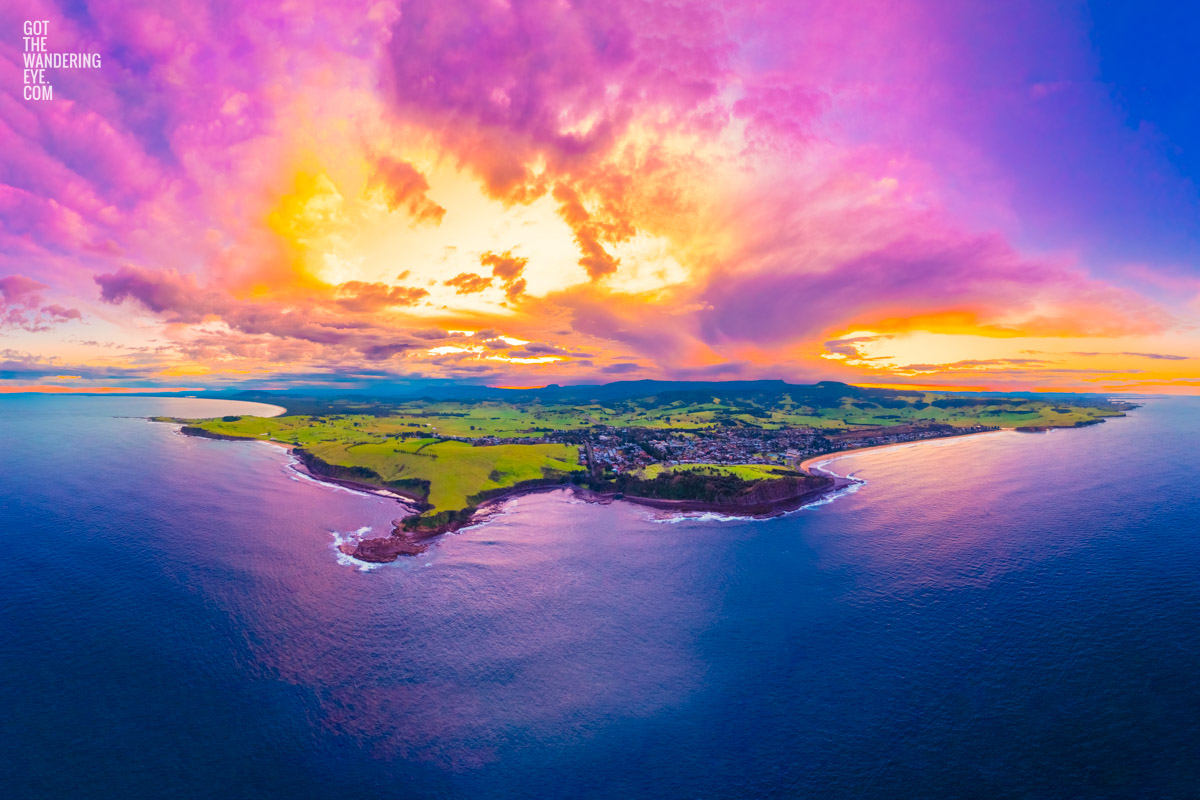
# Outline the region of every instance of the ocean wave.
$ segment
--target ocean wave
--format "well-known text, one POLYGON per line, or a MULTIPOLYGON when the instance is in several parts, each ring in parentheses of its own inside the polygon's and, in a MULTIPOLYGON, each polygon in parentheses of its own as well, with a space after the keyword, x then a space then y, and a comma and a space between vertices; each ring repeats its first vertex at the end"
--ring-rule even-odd
POLYGON ((344 566, 352 566, 361 572, 370 572, 385 565, 381 563, 374 563, 363 561, 341 551, 340 546, 344 544, 356 545, 364 536, 372 530, 372 526, 364 526, 355 531, 346 533, 335 531, 330 532, 333 538, 332 545, 337 563, 344 566))
POLYGON ((518 506, 521 496, 504 498, 485 508, 475 512, 474 520, 469 524, 452 531, 448 531, 445 535, 452 536, 468 532, 480 528, 497 519, 508 514, 518 506))
POLYGON ((791 514, 829 504, 842 497, 855 493, 868 483, 862 479, 854 478, 852 473, 845 476, 838 476, 851 480, 851 483, 798 508, 785 514, 791 514))
POLYGON ((661 514, 650 517, 650 522, 671 524, 683 522, 740 522, 766 520, 781 516, 787 516, 828 504, 839 498, 856 492, 866 484, 865 480, 853 477, 853 472, 845 476, 836 476, 851 481, 851 483, 812 501, 785 512, 769 516, 740 516, 715 512, 681 512, 667 515, 661 514))
POLYGON ((288 460, 284 467, 287 475, 292 481, 304 482, 320 486, 330 490, 343 492, 365 497, 382 497, 393 498, 406 505, 404 498, 385 490, 373 491, 361 490, 317 479, 308 474, 302 467, 302 462, 292 454, 287 453, 288 460))
POLYGON ((660 524, 673 524, 685 522, 740 522, 753 521, 760 518, 751 516, 738 516, 708 511, 706 512, 687 512, 665 513, 661 512, 649 516, 649 521, 660 524))

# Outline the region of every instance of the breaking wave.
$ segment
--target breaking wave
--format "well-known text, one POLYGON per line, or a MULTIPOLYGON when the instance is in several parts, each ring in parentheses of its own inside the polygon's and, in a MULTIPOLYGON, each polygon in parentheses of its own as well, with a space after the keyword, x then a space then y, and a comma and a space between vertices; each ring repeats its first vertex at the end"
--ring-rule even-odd
POLYGON ((356 545, 363 537, 372 530, 372 526, 364 526, 355 531, 345 533, 331 530, 332 538, 332 547, 338 564, 345 566, 352 566, 361 572, 369 572, 385 565, 381 563, 374 563, 363 561, 341 551, 340 546, 344 544, 356 545))

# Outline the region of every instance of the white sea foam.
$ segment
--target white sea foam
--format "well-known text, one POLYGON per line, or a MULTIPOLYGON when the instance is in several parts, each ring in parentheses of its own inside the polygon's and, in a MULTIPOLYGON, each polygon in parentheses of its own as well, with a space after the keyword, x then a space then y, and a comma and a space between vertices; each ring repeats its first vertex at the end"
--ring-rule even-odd
POLYGON ((757 517, 728 515, 717 512, 679 512, 667 515, 654 515, 649 517, 651 522, 662 524, 673 524, 685 522, 742 522, 755 520, 757 517))
POLYGON ((338 491, 366 497, 384 497, 396 500, 407 507, 409 504, 406 498, 385 490, 372 491, 355 489, 338 484, 316 479, 307 473, 302 467, 302 461, 288 453, 288 462, 285 467, 288 477, 293 481, 310 483, 334 491, 338 491))
POLYGON ((345 566, 355 566, 359 572, 369 572, 385 565, 363 561, 341 551, 340 544, 356 544, 368 533, 372 530, 372 526, 364 526, 353 532, 346 533, 331 531, 333 539, 332 547, 338 564, 345 566))
POLYGON ((519 497, 510 497, 487 507, 483 512, 476 512, 477 516, 476 520, 470 524, 449 532, 444 535, 457 535, 471 531, 484 526, 498 518, 506 515, 518 506, 519 497))
POLYGON ((835 491, 823 496, 792 511, 786 513, 794 513, 821 506, 831 503, 839 498, 856 492, 866 485, 866 481, 861 479, 855 479, 851 474, 844 477, 853 481, 853 482, 835 491))
MULTIPOLYGON (((771 517, 740 516, 711 512, 681 512, 673 514, 649 517, 651 522, 672 524, 683 522, 741 522, 773 518, 771 517)), ((776 516, 786 516, 831 503, 837 499, 857 492, 867 483, 865 479, 856 478, 853 472, 843 475, 839 475, 829 470, 820 470, 830 476, 851 481, 847 485, 804 504, 776 516)), ((809 470, 815 470, 844 456, 838 456, 810 465, 809 470)))
POLYGON ((305 472, 301 467, 301 463, 299 459, 289 454, 286 467, 290 479, 300 482, 304 482, 321 486, 334 491, 338 491, 365 496, 372 496, 374 493, 352 489, 341 485, 318 480, 305 472))
MULTIPOLYGON (((717 512, 682 512, 665 516, 655 516, 650 518, 651 522, 672 524, 683 522, 741 522, 768 519, 773 517, 740 516, 724 514, 717 512)), ((819 498, 790 510, 774 516, 786 516, 828 504, 839 498, 856 492, 866 484, 866 480, 855 478, 852 474, 845 476, 837 476, 852 480, 849 484, 819 498)))
MULTIPOLYGON (((851 481, 847 485, 780 515, 785 516, 826 505, 842 497, 855 493, 868 483, 865 479, 856 477, 854 471, 842 475, 827 467, 835 462, 844 459, 866 454, 868 450, 861 450, 833 454, 829 457, 809 464, 807 468, 810 472, 851 481)), ((713 512, 679 513, 668 516, 653 517, 651 521, 660 523, 744 521, 763 518, 727 515, 713 512)), ((888 450, 910 449, 918 447, 936 447, 956 445, 971 437, 941 437, 936 439, 920 440, 877 448, 870 448, 869 450, 888 450)), ((998 435, 1008 433, 1008 431, 997 431, 973 436, 998 435)))
POLYGON ((341 492, 353 494, 361 496, 377 496, 372 493, 353 489, 340 485, 318 480, 312 477, 301 470, 294 463, 287 466, 288 476, 292 481, 303 482, 319 486, 335 492, 341 492))

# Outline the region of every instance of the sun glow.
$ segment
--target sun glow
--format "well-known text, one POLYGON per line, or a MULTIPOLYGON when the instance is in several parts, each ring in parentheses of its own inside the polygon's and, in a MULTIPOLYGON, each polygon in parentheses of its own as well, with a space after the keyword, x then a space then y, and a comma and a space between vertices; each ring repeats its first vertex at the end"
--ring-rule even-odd
MULTIPOLYGON (((4 150, 10 161, 0 273, 1 385, 90 384, 114 387, 194 375, 215 386, 435 378, 505 384, 595 382, 626 378, 841 380, 904 385, 1194 389, 1200 346, 1194 254, 1183 246, 1153 262, 1161 241, 1113 231, 1091 186, 1075 197, 1030 164, 1069 163, 1122 184, 1105 195, 1135 198, 1136 232, 1154 229, 1173 202, 1189 221, 1194 187, 1115 128, 1030 99, 1028 76, 1045 70, 1042 48, 996 61, 997 48, 960 46, 992 27, 843 4, 654 4, 608 3, 603 37, 588 4, 561 3, 534 20, 509 3, 484 4, 466 44, 453 8, 421 1, 403 10, 372 1, 340 13, 311 12, 303 25, 262 25, 265 10, 250 2, 222 8, 221 17, 243 34, 235 51, 208 26, 163 26, 150 50, 113 4, 88 8, 120 74, 171 76, 154 86, 150 116, 137 94, 81 73, 70 103, 33 107, 4 150), (1133 149, 1145 156, 1157 182, 1134 186, 1137 170, 1104 172, 1133 149), (1079 216, 1056 237, 1054 216, 1031 212, 1028 197, 1055 196, 1064 217, 1079 216), (891 57, 896 42, 929 42, 901 62, 891 57), (1066 124, 1073 136, 1042 136, 1049 122, 1066 124), (994 75, 985 92, 962 76, 994 75)), ((1092 63, 1081 38, 1060 41, 1062 65, 1092 63)), ((53 25, 67 31, 81 24, 66 5, 53 25)), ((949 15, 978 21, 969 4, 949 15)), ((1082 73, 1062 85, 1088 85, 1082 73)))

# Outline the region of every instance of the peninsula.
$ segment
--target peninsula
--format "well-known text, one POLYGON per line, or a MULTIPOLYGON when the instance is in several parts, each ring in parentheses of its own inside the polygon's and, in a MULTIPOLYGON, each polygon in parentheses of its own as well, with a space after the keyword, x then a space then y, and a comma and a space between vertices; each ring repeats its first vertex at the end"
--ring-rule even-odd
POLYGON ((395 521, 391 536, 344 545, 346 553, 367 561, 388 561, 422 552, 435 536, 480 521, 499 500, 519 494, 569 486, 596 502, 622 499, 667 511, 708 511, 764 517, 796 508, 844 484, 840 479, 800 469, 802 460, 839 451, 1009 428, 1031 430, 1092 425, 1123 413, 1134 406, 1091 395, 950 394, 857 387, 832 381, 803 386, 774 381, 691 383, 640 381, 591 386, 547 387, 538 390, 444 389, 401 398, 311 397, 272 392, 240 393, 235 398, 283 405, 288 412, 278 417, 232 416, 201 420, 176 420, 187 435, 219 439, 268 441, 290 447, 308 473, 319 479, 397 496, 411 511, 395 521))

